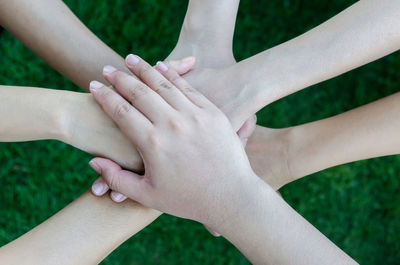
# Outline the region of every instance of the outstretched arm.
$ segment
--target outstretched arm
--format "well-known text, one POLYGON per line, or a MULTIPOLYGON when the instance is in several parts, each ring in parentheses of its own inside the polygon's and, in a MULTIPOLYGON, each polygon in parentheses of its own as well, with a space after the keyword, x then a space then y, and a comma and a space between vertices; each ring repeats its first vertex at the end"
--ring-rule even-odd
POLYGON ((199 80, 194 77, 189 80, 229 116, 235 128, 251 115, 266 105, 278 99, 307 87, 331 78, 378 59, 400 49, 400 2, 396 0, 364 0, 358 2, 324 23, 298 37, 215 73, 209 73, 209 77, 199 80))
POLYGON ((0 260, 2 264, 19 265, 41 264, 46 265, 60 264, 61 265, 78 265, 97 264, 127 239, 138 232, 149 224, 158 217, 161 213, 157 211, 146 208, 132 201, 127 201, 118 205, 113 202, 107 197, 98 198, 87 192, 56 214, 24 235, 4 246, 0 248, 0 260))
POLYGON ((15 36, 23 43, 45 61, 62 74, 84 90, 88 91, 88 85, 91 79, 97 79, 102 80, 102 68, 106 65, 114 65, 122 70, 125 69, 123 58, 116 53, 106 45, 89 30, 71 11, 61 0, 40 0, 36 1, 22 0, 2 0, 0 3, 0 24, 15 36))
POLYGON ((239 4, 239 0, 222 0, 218 1, 210 0, 190 0, 185 18, 183 23, 178 42, 175 48, 167 59, 180 59, 189 56, 195 56, 197 59, 196 67, 218 68, 232 65, 235 61, 232 51, 232 45, 236 19, 239 4))
POLYGON ((338 165, 360 160, 383 156, 400 154, 400 141, 398 135, 400 131, 400 122, 398 118, 400 114, 400 93, 395 94, 358 108, 333 117, 285 129, 271 129, 258 126, 255 132, 248 142, 246 150, 252 165, 257 174, 276 189, 292 181, 321 170, 338 165))
POLYGON ((22 87, 0 86, 0 142, 13 142, 46 139, 50 139, 59 140, 92 154, 111 158, 124 166, 133 170, 142 170, 142 161, 135 148, 118 129, 111 119, 104 115, 102 111, 92 99, 89 94, 58 90, 27 87, 22 87))

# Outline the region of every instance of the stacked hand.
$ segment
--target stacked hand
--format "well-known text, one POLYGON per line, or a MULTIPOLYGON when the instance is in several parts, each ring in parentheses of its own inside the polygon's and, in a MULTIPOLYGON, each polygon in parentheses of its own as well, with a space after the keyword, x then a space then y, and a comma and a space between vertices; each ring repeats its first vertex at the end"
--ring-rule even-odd
MULTIPOLYGON (((231 49, 210 49, 213 45, 210 40, 214 38, 200 38, 184 27, 179 40, 175 48, 167 58, 165 64, 170 68, 175 70, 184 77, 186 81, 202 93, 224 112, 231 122, 234 129, 238 129, 238 134, 244 146, 256 128, 256 116, 240 109, 244 102, 248 100, 240 88, 240 84, 233 82, 231 71, 236 63, 231 49)), ((285 136, 287 132, 263 128, 263 133, 256 134, 253 138, 249 147, 248 152, 251 163, 256 173, 276 189, 287 183, 290 175, 287 171, 287 157, 285 136), (269 134, 269 146, 263 146, 262 151, 257 145, 257 138, 264 137, 269 134), (266 161, 264 156, 267 151, 271 160, 266 161), (265 135, 266 131, 272 132, 265 135)), ((123 148, 109 148, 107 152, 103 152, 101 156, 108 157, 118 163, 122 168, 143 171, 142 161, 127 139, 118 132, 118 136, 125 139, 118 143, 123 148), (110 156, 110 150, 127 150, 122 152, 117 152, 110 156), (133 161, 125 160, 130 157, 134 157, 133 161), (133 156, 129 152, 134 152, 133 156)), ((102 196, 110 189, 103 179, 99 178, 94 184, 92 188, 95 195, 102 196)), ((117 202, 124 201, 127 197, 120 193, 112 191, 111 198, 117 202)), ((107 81, 112 84, 107 74, 107 66, 104 76, 107 81)), ((115 126, 111 125, 113 131, 119 131, 115 126)), ((103 122, 112 123, 111 119, 103 122)), ((219 39, 222 43, 225 39, 219 39)))
POLYGON ((217 229, 230 215, 230 208, 240 200, 240 196, 249 184, 258 183, 259 179, 253 172, 238 136, 224 114, 204 96, 193 88, 173 70, 161 63, 156 67, 158 71, 136 56, 131 55, 127 57, 127 67, 146 84, 140 82, 129 75, 109 67, 109 71, 105 75, 117 92, 96 81, 91 83, 91 92, 96 100, 137 148, 144 162, 145 168, 144 176, 123 169, 112 161, 99 158, 92 160, 92 163, 110 187, 149 207, 178 216, 195 220, 217 229))

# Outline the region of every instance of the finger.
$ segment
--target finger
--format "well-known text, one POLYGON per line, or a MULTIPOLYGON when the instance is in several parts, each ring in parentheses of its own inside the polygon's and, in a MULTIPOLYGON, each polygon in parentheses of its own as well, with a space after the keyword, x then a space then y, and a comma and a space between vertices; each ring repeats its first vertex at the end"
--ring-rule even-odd
POLYGON ((164 63, 160 62, 158 63, 157 64, 156 69, 168 80, 180 90, 182 94, 183 94, 193 103, 197 106, 201 108, 205 107, 209 107, 211 106, 215 107, 207 98, 195 89, 183 78, 174 70, 175 69, 169 68, 164 63))
POLYGON ((112 86, 127 100, 137 109, 153 122, 162 121, 164 115, 172 110, 172 107, 159 95, 145 84, 139 80, 135 79, 133 76, 121 71, 116 70, 113 66, 105 66, 103 70, 103 75, 112 86))
POLYGON ((115 202, 119 203, 124 201, 128 198, 126 196, 118 192, 112 191, 110 194, 111 199, 115 202))
POLYGON ((194 66, 196 61, 195 57, 191 56, 189 57, 187 57, 181 60, 177 60, 165 61, 164 62, 167 66, 167 67, 171 68, 176 71, 179 75, 183 75, 189 72, 194 66))
MULTIPOLYGON (((184 110, 185 106, 187 106, 189 102, 175 86, 170 82, 161 74, 150 65, 146 62, 137 56, 131 54, 126 57, 126 65, 132 72, 134 74, 148 86, 158 94, 167 102, 174 108, 178 110, 184 110)), ((167 67, 164 63, 161 67, 167 67)), ((160 67, 158 62, 156 68, 160 67)))
POLYGON ((204 224, 205 228, 209 231, 209 233, 215 237, 220 237, 221 235, 220 234, 216 232, 212 229, 209 227, 205 225, 204 224))
POLYGON ((142 201, 147 197, 145 193, 147 189, 147 182, 142 178, 144 177, 132 172, 124 170, 117 164, 109 159, 99 158, 95 158, 90 162, 96 165, 100 171, 101 176, 112 190, 128 197, 145 205, 146 205, 146 201, 142 201))
POLYGON ((244 147, 246 146, 248 139, 253 133, 255 131, 256 127, 257 118, 256 115, 254 115, 246 121, 238 131, 237 133, 244 147))
POLYGON ((149 120, 141 113, 134 107, 132 106, 123 98, 117 93, 103 84, 93 80, 90 84, 90 91, 96 100, 106 113, 119 127, 128 137, 136 146, 140 146, 144 139, 144 137, 148 135, 148 133, 153 126, 149 120))
POLYGON ((92 192, 95 196, 102 196, 109 191, 109 187, 105 181, 100 177, 93 183, 91 188, 92 192))

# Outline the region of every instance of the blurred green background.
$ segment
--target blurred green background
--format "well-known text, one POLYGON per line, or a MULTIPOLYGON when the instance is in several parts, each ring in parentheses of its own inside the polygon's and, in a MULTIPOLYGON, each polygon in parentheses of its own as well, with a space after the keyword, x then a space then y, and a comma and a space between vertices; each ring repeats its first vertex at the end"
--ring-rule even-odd
MULTIPOLYGON (((362 264, 399 264, 400 260, 400 180, 397 174, 400 170, 400 156, 392 156, 353 163, 329 169, 290 184, 281 190, 285 200, 340 247, 362 264)), ((58 211, 85 191, 96 177, 86 164, 91 156, 62 143, 51 141, 0 144, 0 181, 2 188, 0 195, 0 245, 5 244, 31 229, 58 211)), ((175 45, 188 1, 176 0, 114 0, 92 1, 66 0, 67 4, 89 28, 111 47, 123 56, 133 51, 151 62, 165 58, 175 45)), ((400 54, 396 53, 378 61, 336 78, 304 90, 270 105, 258 113, 259 124, 271 127, 284 127, 303 123, 331 116, 378 99, 398 91, 399 84, 400 54)), ((245 258, 226 240, 210 236, 200 224, 167 216, 163 216, 115 251, 101 264, 248 264, 245 258)), ((357 1, 335 0, 328 1, 312 0, 279 0, 272 1, 242 0, 238 17, 234 45, 235 57, 240 60, 294 37, 319 24, 357 1)), ((36 86, 70 90, 78 90, 72 83, 62 77, 34 55, 8 33, 4 33, 0 38, 0 84, 36 86)))

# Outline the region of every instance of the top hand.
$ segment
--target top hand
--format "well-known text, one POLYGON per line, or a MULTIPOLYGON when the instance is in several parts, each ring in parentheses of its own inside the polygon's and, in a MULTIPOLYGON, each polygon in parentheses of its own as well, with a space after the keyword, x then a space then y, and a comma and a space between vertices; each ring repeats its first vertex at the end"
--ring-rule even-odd
POLYGON ((201 94, 194 89, 174 71, 170 70, 162 63, 158 65, 158 69, 167 79, 138 57, 129 57, 128 66, 146 85, 125 73, 117 71, 109 72, 108 78, 120 94, 98 82, 91 82, 91 91, 97 101, 138 149, 145 163, 145 175, 140 175, 116 168, 114 163, 108 160, 96 159, 92 161, 100 168, 100 173, 112 188, 125 194, 146 206, 181 217, 199 221, 222 234, 248 257, 253 264, 292 264, 294 259, 299 264, 356 264, 351 259, 292 209, 266 184, 254 174, 239 139, 228 120, 219 109, 201 94))
POLYGON ((118 170, 100 165, 102 175, 113 190, 116 190, 141 203, 146 206, 179 216, 199 221, 214 227, 223 220, 227 200, 222 198, 234 198, 246 183, 258 180, 253 172, 239 139, 226 118, 220 110, 202 95, 195 90, 175 72, 160 64, 158 68, 170 81, 166 79, 149 65, 137 57, 130 57, 127 65, 147 86, 122 72, 116 71, 108 73, 108 78, 122 97, 112 90, 97 82, 92 82, 91 91, 97 101, 139 150, 145 165, 145 175, 141 176, 128 171, 118 170), (170 159, 173 154, 176 160, 170 159))

